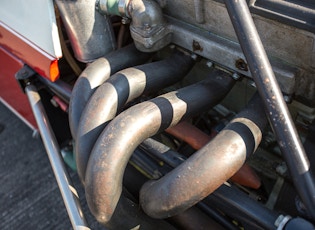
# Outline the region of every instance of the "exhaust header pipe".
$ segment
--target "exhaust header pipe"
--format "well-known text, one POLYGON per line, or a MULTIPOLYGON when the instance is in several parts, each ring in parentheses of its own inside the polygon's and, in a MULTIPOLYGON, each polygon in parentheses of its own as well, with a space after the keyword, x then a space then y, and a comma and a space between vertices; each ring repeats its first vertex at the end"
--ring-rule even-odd
POLYGON ((88 101, 99 85, 103 83, 113 74, 122 69, 136 65, 141 64, 148 60, 151 54, 138 51, 135 46, 132 44, 113 52, 109 54, 104 57, 100 58, 89 65, 81 74, 77 80, 72 91, 70 100, 69 109, 69 123, 71 132, 74 139, 76 139, 77 131, 79 125, 79 121, 83 111, 88 101))
MULTIPOLYGON (((177 125, 170 128, 166 130, 166 132, 177 138, 181 139, 187 143, 196 150, 200 149, 212 140, 214 137, 209 136, 195 126, 187 122, 183 121, 177 125)), ((230 179, 234 182, 238 183, 238 184, 252 188, 257 189, 262 185, 258 176, 252 169, 249 165, 245 163, 230 179)))
POLYGON ((212 76, 201 82, 164 95, 143 103, 134 106, 117 116, 105 129, 97 141, 94 147, 88 163, 85 180, 86 186, 86 198, 91 211, 98 220, 103 223, 107 223, 111 219, 116 208, 122 192, 122 188, 123 174, 129 159, 136 147, 147 138, 176 124, 181 120, 192 116, 210 108, 223 99, 230 90, 234 84, 234 80, 224 72, 215 70, 212 74, 212 76))
POLYGON ((245 162, 246 158, 256 150, 262 138, 262 130, 267 123, 258 94, 251 101, 246 109, 244 110, 225 127, 214 139, 175 169, 157 181, 151 181, 144 184, 140 192, 140 203, 145 212, 150 216, 156 218, 166 218, 179 213, 189 208, 206 197, 226 181, 238 171, 245 162))
POLYGON ((105 127, 107 122, 114 118, 118 112, 120 112, 125 104, 145 93, 149 93, 156 92, 165 87, 173 84, 185 77, 192 67, 194 63, 191 57, 175 50, 174 54, 164 60, 146 64, 139 66, 123 70, 115 74, 97 89, 91 98, 82 115, 77 133, 76 150, 76 158, 78 173, 83 183, 84 183, 85 173, 88 160, 93 147, 98 137, 105 127))

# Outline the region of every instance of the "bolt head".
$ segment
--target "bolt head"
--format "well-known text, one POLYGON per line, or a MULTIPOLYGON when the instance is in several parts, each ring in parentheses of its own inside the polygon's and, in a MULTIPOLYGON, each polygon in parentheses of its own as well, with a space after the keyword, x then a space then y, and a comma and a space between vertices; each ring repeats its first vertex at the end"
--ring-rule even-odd
POLYGON ((198 56, 196 54, 191 54, 191 58, 194 60, 198 60, 197 59, 198 56))
POLYGON ((206 64, 208 68, 209 68, 213 67, 213 62, 209 61, 207 61, 206 64))
POLYGON ((234 73, 233 72, 232 77, 234 80, 239 80, 240 79, 240 75, 238 73, 234 73))

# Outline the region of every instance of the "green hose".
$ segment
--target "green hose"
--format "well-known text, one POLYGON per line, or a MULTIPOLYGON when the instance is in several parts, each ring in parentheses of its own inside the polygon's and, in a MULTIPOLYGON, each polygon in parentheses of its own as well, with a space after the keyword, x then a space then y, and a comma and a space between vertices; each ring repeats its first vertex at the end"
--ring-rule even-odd
POLYGON ((61 154, 63 158, 65 163, 74 171, 77 171, 76 162, 74 158, 74 153, 72 149, 68 148, 65 148, 61 150, 61 154))
POLYGON ((121 15, 119 11, 118 4, 119 0, 107 0, 106 3, 107 13, 111 15, 116 15, 120 16, 121 15))

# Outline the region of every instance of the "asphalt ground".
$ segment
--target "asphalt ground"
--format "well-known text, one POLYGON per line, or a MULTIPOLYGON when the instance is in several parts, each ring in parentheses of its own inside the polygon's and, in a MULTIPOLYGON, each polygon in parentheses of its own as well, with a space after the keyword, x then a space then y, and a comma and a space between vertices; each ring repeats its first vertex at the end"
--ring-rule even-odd
MULTIPOLYGON (((0 230, 41 229, 72 229, 60 192, 43 145, 39 137, 35 138, 32 137, 33 131, 16 116, 2 104, 0 103, 0 230)), ((69 169, 70 176, 79 194, 83 211, 91 229, 103 229, 95 220, 89 211, 84 196, 84 191, 79 181, 77 174, 69 169)))

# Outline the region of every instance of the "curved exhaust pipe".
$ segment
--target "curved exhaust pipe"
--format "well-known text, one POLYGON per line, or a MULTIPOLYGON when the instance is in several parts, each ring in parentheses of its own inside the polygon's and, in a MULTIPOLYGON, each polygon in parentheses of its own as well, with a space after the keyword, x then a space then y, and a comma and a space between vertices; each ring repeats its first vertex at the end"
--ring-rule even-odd
POLYGON ((192 116, 210 108, 220 101, 230 90, 234 84, 234 80, 227 74, 221 71, 216 70, 212 72, 212 76, 201 82, 164 95, 143 103, 133 106, 119 115, 107 126, 98 139, 94 147, 87 167, 85 180, 86 196, 90 210, 99 221, 106 224, 112 217, 116 209, 118 202, 121 197, 122 189, 123 174, 129 159, 131 155, 138 145, 147 138, 176 124, 181 120, 192 116))
POLYGON ((181 212, 192 206, 210 194, 238 171, 244 163, 247 157, 255 151, 261 141, 262 135, 261 131, 267 123, 263 109, 260 102, 259 96, 257 94, 250 102, 246 109, 241 112, 210 142, 182 164, 159 180, 147 182, 140 191, 140 202, 141 206, 148 215, 155 218, 164 218, 172 216, 181 212))
POLYGON ((173 84, 182 79, 190 70, 194 63, 193 59, 189 56, 175 50, 175 53, 168 58, 164 60, 126 69, 119 72, 110 77, 107 81, 98 88, 91 98, 82 114, 77 133, 75 147, 76 160, 78 172, 82 182, 84 183, 85 173, 86 168, 91 151, 98 137, 101 133, 106 125, 106 123, 115 117, 118 112, 120 112, 124 105, 134 99, 142 95, 142 94, 156 92, 165 87, 173 84))
MULTIPOLYGON (((213 139, 213 137, 209 136, 195 126, 187 122, 184 121, 166 130, 166 132, 177 138, 181 139, 187 143, 196 150, 199 150, 213 139)), ((258 176, 252 169, 249 165, 245 163, 230 179, 232 181, 241 185, 255 189, 257 189, 261 186, 261 182, 258 176)))
POLYGON ((81 74, 77 80, 72 91, 70 100, 69 109, 69 123, 71 132, 74 139, 76 139, 77 130, 79 125, 79 121, 82 113, 89 99, 95 91, 97 87, 106 81, 111 75, 120 70, 136 65, 141 64, 148 60, 151 54, 141 52, 137 50, 133 43, 132 44, 109 54, 104 57, 100 58, 89 65, 81 74))

